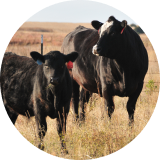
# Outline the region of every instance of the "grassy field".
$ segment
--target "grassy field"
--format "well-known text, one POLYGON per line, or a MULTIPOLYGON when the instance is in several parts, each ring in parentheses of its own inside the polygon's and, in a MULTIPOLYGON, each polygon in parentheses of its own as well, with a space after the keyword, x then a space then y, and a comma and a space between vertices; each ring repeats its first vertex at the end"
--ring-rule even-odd
MULTIPOLYGON (((120 149, 126 145, 134 139, 143 129, 146 125, 150 118, 155 108, 158 96, 160 78, 159 75, 159 69, 157 59, 153 47, 148 39, 145 34, 140 35, 143 42, 148 52, 149 58, 149 69, 145 78, 145 82, 143 90, 139 98, 136 106, 135 117, 135 123, 133 128, 128 127, 128 114, 126 108, 126 103, 128 98, 122 98, 116 97, 114 98, 115 106, 115 110, 112 117, 112 119, 110 122, 104 111, 104 100, 97 95, 93 94, 92 98, 86 106, 86 119, 85 123, 80 125, 74 121, 72 107, 67 120, 67 132, 65 138, 67 147, 69 154, 64 156, 64 158, 71 159, 90 159, 105 156, 114 152, 120 149)), ((24 56, 29 56, 30 52, 34 50, 40 52, 40 46, 41 34, 43 34, 44 40, 44 54, 52 50, 61 50, 61 45, 65 36, 76 27, 79 25, 82 25, 88 27, 92 26, 89 24, 83 24, 61 23, 34 23, 28 22, 23 24, 15 34, 11 40, 6 50, 7 51, 11 51, 24 56)), ((45 149, 44 151, 50 154, 61 157, 59 136, 58 136, 56 128, 56 120, 52 120, 47 117, 48 130, 44 140, 45 149)), ((29 120, 25 117, 19 116, 16 122, 15 126, 24 137, 34 145, 36 145, 38 140, 36 133, 34 117, 29 119, 29 120)))

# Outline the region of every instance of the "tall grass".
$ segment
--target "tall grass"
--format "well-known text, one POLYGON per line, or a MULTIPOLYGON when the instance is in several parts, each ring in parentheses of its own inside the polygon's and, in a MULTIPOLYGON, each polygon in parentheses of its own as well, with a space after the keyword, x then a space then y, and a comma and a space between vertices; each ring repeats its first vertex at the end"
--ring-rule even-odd
MULTIPOLYGON (((86 118, 85 123, 79 123, 74 121, 74 116, 72 108, 70 110, 67 121, 67 130, 65 138, 66 144, 69 154, 64 156, 64 158, 77 160, 82 159, 89 159, 101 157, 115 152, 123 147, 132 141, 143 129, 146 125, 150 118, 154 110, 157 101, 159 88, 159 69, 157 59, 153 48, 146 35, 140 35, 148 52, 149 56, 149 69, 145 78, 145 82, 143 90, 138 100, 136 105, 134 126, 132 128, 128 126, 129 119, 128 118, 128 114, 126 109, 126 105, 128 98, 114 97, 115 106, 115 110, 110 121, 104 108, 104 102, 103 98, 100 98, 97 94, 93 94, 92 98, 86 106, 86 118), (150 94, 145 93, 147 83, 152 80, 157 87, 155 91, 150 94)), ((61 50, 61 45, 64 37, 79 24, 65 24, 57 23, 51 24, 47 23, 30 23, 28 22, 22 26, 20 30, 15 34, 6 50, 14 52, 20 55, 27 56, 29 57, 32 50, 41 52, 40 45, 40 35, 43 34, 44 36, 44 54, 52 50, 61 50), (48 32, 39 32, 40 29, 44 29, 48 32), (40 27, 37 31, 37 26, 40 27)), ((48 130, 44 139, 44 144, 45 148, 44 151, 52 155, 61 157, 60 143, 59 138, 56 127, 56 120, 53 120, 47 117, 47 122, 48 130)), ((34 117, 29 119, 29 120, 23 116, 19 116, 16 122, 15 126, 24 137, 34 145, 37 145, 38 138, 35 127, 35 122, 34 117)), ((81 24, 89 27, 91 26, 88 24, 81 24)))

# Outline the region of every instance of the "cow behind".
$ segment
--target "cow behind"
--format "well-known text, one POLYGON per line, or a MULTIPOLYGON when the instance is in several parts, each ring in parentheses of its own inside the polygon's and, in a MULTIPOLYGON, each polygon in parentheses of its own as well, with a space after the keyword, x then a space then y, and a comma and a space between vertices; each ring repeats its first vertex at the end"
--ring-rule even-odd
POLYGON ((47 130, 46 116, 48 116, 53 119, 53 118, 57 118, 57 130, 60 137, 62 150, 67 152, 65 144, 63 137, 66 131, 66 121, 70 106, 70 101, 72 92, 72 88, 71 79, 68 71, 65 64, 66 62, 71 61, 73 62, 77 57, 79 53, 73 52, 69 55, 65 55, 57 51, 52 51, 43 56, 37 52, 34 51, 30 53, 31 55, 32 59, 27 57, 19 56, 15 54, 11 53, 6 53, 4 56, 1 69, 1 89, 3 101, 6 108, 8 114, 11 119, 14 125, 19 114, 30 117, 31 116, 35 116, 37 130, 40 140, 38 147, 42 149, 44 148, 43 143, 43 138, 47 130))
POLYGON ((99 93, 99 95, 104 97, 105 101, 105 109, 108 110, 108 114, 110 119, 115 107, 114 105, 113 98, 116 94, 121 97, 129 97, 127 104, 127 110, 129 115, 130 125, 134 120, 134 114, 136 101, 140 94, 143 87, 143 81, 146 73, 148 69, 148 55, 146 50, 138 34, 134 31, 127 24, 125 20, 121 22, 117 20, 111 15, 106 23, 102 23, 98 21, 92 21, 92 25, 96 30, 91 29, 80 26, 66 36, 63 42, 62 51, 65 55, 74 50, 78 52, 79 56, 75 62, 72 72, 74 81, 73 82, 73 103, 76 115, 78 115, 79 91, 79 85, 83 87, 80 99, 82 100, 80 108, 81 108, 82 114, 80 112, 80 118, 84 118, 84 102, 89 100, 88 92, 95 93, 99 93), (84 95, 86 95, 87 99, 83 98, 84 95))

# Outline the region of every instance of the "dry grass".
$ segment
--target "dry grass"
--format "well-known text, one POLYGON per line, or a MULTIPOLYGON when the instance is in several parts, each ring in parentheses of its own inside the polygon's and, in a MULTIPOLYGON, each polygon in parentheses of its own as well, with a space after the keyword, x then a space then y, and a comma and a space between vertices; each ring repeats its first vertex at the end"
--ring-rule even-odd
POLYGON ((27 22, 23 24, 20 28, 20 30, 29 30, 27 29, 34 30, 34 31, 38 28, 40 30, 45 30, 43 31, 47 30, 48 32, 61 33, 66 33, 64 34, 68 33, 67 34, 72 31, 78 26, 81 25, 89 28, 93 28, 92 27, 90 23, 65 23, 49 22, 27 22))
POLYGON ((16 33, 11 40, 10 44, 13 45, 22 45, 22 46, 26 45, 24 46, 40 44, 41 42, 41 34, 45 35, 44 36, 44 45, 47 46, 61 46, 63 39, 66 35, 65 33, 58 33, 60 34, 51 32, 50 33, 46 32, 45 33, 41 32, 36 33, 38 32, 26 31, 20 31, 16 32, 16 33))
MULTIPOLYGON (((92 100, 86 106, 86 119, 85 123, 80 125, 74 122, 72 109, 70 110, 69 115, 67 121, 67 132, 65 138, 67 147, 69 154, 64 156, 65 158, 72 159, 85 159, 96 158, 110 154, 120 149, 126 145, 134 139, 143 129, 146 125, 150 118, 154 110, 157 101, 160 81, 159 76, 159 69, 157 59, 155 53, 151 44, 146 35, 140 35, 148 52, 149 56, 149 69, 147 74, 145 78, 145 84, 142 92, 139 98, 136 106, 135 117, 135 123, 133 128, 128 127, 128 115, 126 107, 127 98, 114 97, 115 105, 115 110, 112 117, 111 121, 107 118, 106 114, 104 107, 104 103, 103 98, 99 98, 99 95, 94 94, 92 100), (147 84, 149 80, 153 80, 158 88, 152 93, 148 94, 145 92, 147 84)), ((52 50, 61 50, 61 45, 64 38, 69 32, 79 25, 79 24, 61 23, 35 23, 27 22, 16 32, 14 36, 11 40, 9 45, 5 51, 11 51, 24 56, 28 56, 31 51, 35 50, 40 52, 40 39, 42 33, 44 37, 44 54, 52 50)), ((50 154, 55 155, 61 157, 60 148, 60 143, 56 128, 56 120, 53 120, 47 117, 48 130, 44 140, 45 149, 44 151, 50 154)), ((23 116, 19 116, 16 122, 15 126, 24 137, 34 145, 36 145, 38 139, 36 134, 35 127, 35 122, 34 117, 29 120, 23 116)), ((91 27, 90 24, 81 24, 87 27, 91 27)))

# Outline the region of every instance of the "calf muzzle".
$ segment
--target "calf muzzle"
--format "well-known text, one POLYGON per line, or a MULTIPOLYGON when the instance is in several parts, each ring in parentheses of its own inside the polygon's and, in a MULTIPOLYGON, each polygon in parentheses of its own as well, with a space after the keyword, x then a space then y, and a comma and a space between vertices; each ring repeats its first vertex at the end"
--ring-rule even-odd
POLYGON ((58 85, 59 83, 59 78, 57 78, 51 77, 50 79, 50 83, 54 85, 58 85))

